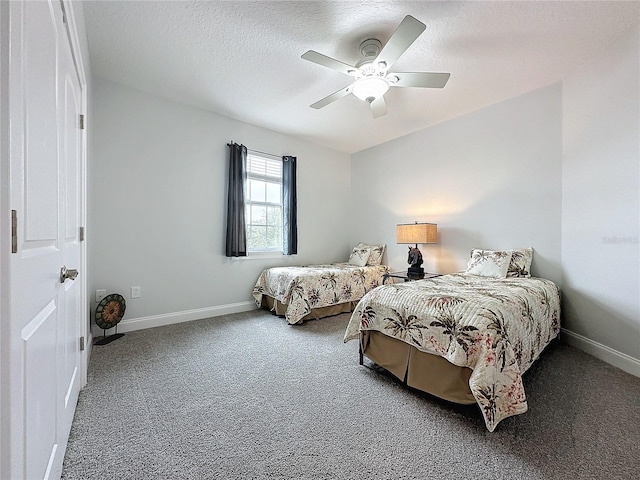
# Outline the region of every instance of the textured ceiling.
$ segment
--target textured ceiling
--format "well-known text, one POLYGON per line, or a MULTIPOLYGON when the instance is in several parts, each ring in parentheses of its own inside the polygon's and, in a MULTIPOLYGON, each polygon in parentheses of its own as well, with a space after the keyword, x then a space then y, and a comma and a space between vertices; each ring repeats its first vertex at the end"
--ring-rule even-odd
POLYGON ((180 1, 92 1, 84 3, 92 71, 94 75, 346 152, 353 153, 483 107, 556 82, 581 65, 640 22, 640 2, 591 1, 471 2, 443 1, 180 1), (384 45, 405 15, 411 15, 426 24, 426 30, 397 62, 392 70, 450 72, 452 76, 444 89, 392 88, 385 96, 388 114, 373 120, 367 104, 350 95, 316 111, 308 105, 350 84, 348 76, 300 59, 301 54, 311 49, 353 65, 360 59, 359 45, 365 38, 378 38, 384 45))

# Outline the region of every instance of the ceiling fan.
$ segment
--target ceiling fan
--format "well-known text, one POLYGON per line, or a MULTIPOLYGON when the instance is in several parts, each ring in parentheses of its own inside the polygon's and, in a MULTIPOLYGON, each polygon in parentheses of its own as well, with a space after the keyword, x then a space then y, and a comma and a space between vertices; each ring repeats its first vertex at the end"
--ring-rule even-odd
POLYGON ((319 109, 351 93, 360 99, 370 104, 373 117, 377 118, 386 114, 386 106, 384 95, 390 87, 407 87, 440 88, 444 87, 450 77, 450 73, 412 72, 388 72, 392 66, 426 28, 424 24, 408 14, 394 32, 384 48, 378 39, 367 39, 360 44, 360 52, 365 58, 353 66, 311 50, 303 54, 302 58, 322 66, 330 68, 355 78, 354 82, 348 86, 314 103, 310 107, 319 109))

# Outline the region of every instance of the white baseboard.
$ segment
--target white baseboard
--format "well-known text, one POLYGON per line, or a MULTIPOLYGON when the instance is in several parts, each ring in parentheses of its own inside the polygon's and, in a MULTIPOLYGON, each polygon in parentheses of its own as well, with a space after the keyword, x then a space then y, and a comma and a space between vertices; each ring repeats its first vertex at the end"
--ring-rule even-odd
MULTIPOLYGON (((122 320, 117 326, 118 333, 122 333, 185 322, 224 315, 228 314, 237 313, 253 310, 257 308, 254 301, 241 302, 217 306, 171 313, 122 320)), ((102 331, 96 325, 92 325, 92 332, 95 337, 102 336, 102 331)))
POLYGON ((618 351, 578 334, 562 328, 561 331, 566 343, 577 348, 622 370, 635 376, 640 377, 640 360, 618 351))

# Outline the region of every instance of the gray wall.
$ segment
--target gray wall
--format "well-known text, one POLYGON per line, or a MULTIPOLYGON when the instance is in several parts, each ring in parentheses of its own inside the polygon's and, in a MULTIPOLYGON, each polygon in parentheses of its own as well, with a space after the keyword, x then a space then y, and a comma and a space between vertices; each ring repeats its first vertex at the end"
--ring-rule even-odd
POLYGON ((471 248, 496 249, 530 247, 535 248, 533 274, 560 281, 561 197, 561 85, 553 85, 352 155, 352 198, 357 210, 368 215, 354 218, 355 241, 361 235, 380 239, 388 245, 388 262, 395 269, 406 269, 407 245, 395 245, 395 224, 416 221, 438 223, 439 244, 420 246, 425 260, 424 270, 446 273, 464 270, 471 248))
POLYGON ((640 360, 640 120, 640 32, 636 29, 623 39, 586 64, 563 82, 563 222, 562 255, 565 326, 572 331, 640 360))
POLYGON ((250 301, 253 284, 263 267, 278 265, 347 261, 349 252, 347 229, 351 220, 345 206, 350 198, 350 155, 323 148, 270 130, 240 122, 202 110, 181 105, 95 77, 93 85, 92 148, 88 179, 90 210, 88 234, 90 276, 89 291, 92 301, 98 288, 122 294, 128 301, 125 320, 250 301), (298 157, 299 252, 297 256, 239 260, 224 257, 225 197, 228 150, 225 144, 232 140, 258 150, 276 154, 292 154, 298 157), (141 286, 142 298, 129 299, 130 286, 141 286))

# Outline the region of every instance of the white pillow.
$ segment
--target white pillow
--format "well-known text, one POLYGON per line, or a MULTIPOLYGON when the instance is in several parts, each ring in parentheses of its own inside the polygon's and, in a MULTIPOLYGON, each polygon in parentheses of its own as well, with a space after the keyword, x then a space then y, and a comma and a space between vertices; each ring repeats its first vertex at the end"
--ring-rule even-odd
POLYGON ((367 266, 377 266, 381 265, 384 252, 386 244, 376 245, 365 244, 361 242, 354 248, 361 249, 367 249, 371 252, 367 262, 367 266))
POLYGON ((355 247, 352 252, 349 259, 348 263, 354 265, 361 266, 365 266, 370 256, 370 250, 361 248, 355 247))
POLYGON ((507 271, 509 267, 512 255, 510 251, 496 251, 475 249, 471 251, 471 257, 468 263, 467 268, 465 273, 474 275, 498 278, 506 278, 507 271))

